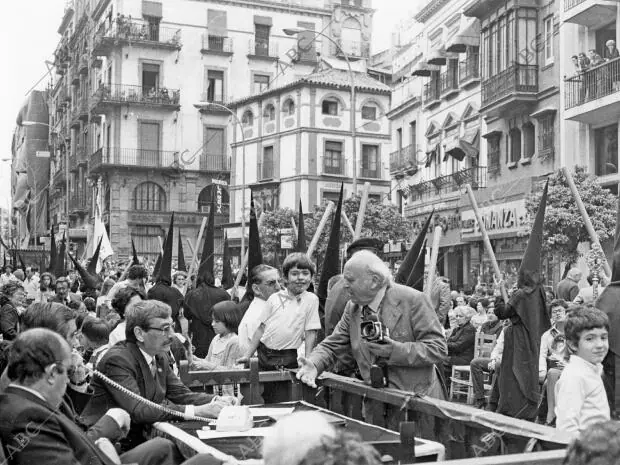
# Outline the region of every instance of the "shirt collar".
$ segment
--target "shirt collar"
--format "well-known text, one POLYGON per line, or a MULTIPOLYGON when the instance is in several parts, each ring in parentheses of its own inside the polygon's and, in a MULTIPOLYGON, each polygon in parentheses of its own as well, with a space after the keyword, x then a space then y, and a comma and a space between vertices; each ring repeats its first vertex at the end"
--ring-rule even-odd
POLYGON ((595 364, 587 361, 581 357, 577 355, 570 355, 570 363, 577 364, 596 373, 597 375, 602 376, 603 371, 603 367, 601 363, 595 364))
POLYGON ((291 300, 295 300, 299 303, 300 303, 304 295, 307 291, 305 291, 302 293, 298 295, 295 295, 291 294, 289 290, 287 289, 281 292, 283 293, 283 294, 286 299, 291 300))
POLYGON ((380 305, 385 295, 387 289, 387 285, 384 285, 378 292, 374 298, 367 306, 368 307, 375 313, 377 313, 380 305))
POLYGON ((139 348, 140 352, 141 352, 145 359, 148 366, 150 367, 154 358, 153 356, 147 353, 140 347, 139 348))
POLYGON ((94 350, 92 354, 93 356, 98 354, 107 349, 108 348, 108 344, 105 344, 101 346, 94 350))
POLYGON ((34 395, 44 401, 47 402, 47 401, 43 395, 39 392, 31 388, 21 385, 13 383, 10 383, 9 386, 15 388, 23 390, 28 392, 34 395))

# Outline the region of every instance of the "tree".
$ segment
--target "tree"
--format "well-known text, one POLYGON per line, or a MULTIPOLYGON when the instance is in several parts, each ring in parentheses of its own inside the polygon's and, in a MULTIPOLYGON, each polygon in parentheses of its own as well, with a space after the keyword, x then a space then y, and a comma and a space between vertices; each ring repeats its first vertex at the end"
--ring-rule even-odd
MULTIPOLYGON (((589 241, 589 236, 565 177, 563 170, 559 170, 549 177, 549 188, 544 227, 544 253, 559 256, 561 260, 574 264, 580 256, 577 247, 579 243, 589 241)), ((576 167, 573 176, 575 183, 583 201, 588 214, 601 243, 613 237, 616 223, 616 196, 597 182, 596 177, 586 172, 584 167, 576 167)), ((542 193, 542 189, 528 198, 526 205, 529 214, 532 219, 538 207, 542 193)))
MULTIPOLYGON (((361 237, 373 237, 385 242, 391 240, 395 242, 410 240, 412 225, 410 221, 402 217, 395 206, 383 204, 373 199, 368 199, 361 237)), ((296 212, 287 208, 282 208, 274 211, 265 213, 265 217, 261 219, 260 234, 265 263, 273 263, 275 251, 279 249, 280 243, 279 228, 291 228, 291 217, 297 221, 296 212)), ((305 214, 305 227, 306 241, 309 246, 325 211, 326 205, 316 205, 311 214, 305 214)), ((313 258, 320 267, 326 249, 333 218, 329 218, 316 247, 313 258)), ((343 201, 343 209, 355 229, 361 196, 355 195, 343 201)), ((352 242, 352 236, 348 228, 342 223, 341 230, 341 244, 352 242)), ((295 247, 297 237, 293 237, 295 247)))

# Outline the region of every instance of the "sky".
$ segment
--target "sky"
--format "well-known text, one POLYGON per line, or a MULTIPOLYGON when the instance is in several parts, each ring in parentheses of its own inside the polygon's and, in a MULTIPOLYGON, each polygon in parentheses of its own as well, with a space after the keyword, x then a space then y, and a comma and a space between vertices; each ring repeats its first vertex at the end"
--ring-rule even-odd
MULTIPOLYGON (((11 142, 17 114, 28 93, 33 87, 39 90, 44 90, 50 80, 45 61, 53 61, 53 53, 59 39, 57 30, 63 15, 66 0, 19 0, 2 2, 5 22, 0 30, 2 47, 0 51, 0 60, 5 71, 0 78, 0 133, 0 159, 11 158, 11 142)), ((373 22, 373 53, 390 47, 392 34, 399 22, 410 16, 424 4, 424 0, 373 0, 373 6, 376 10, 373 22)), ((0 161, 0 206, 8 208, 10 193, 10 163, 0 161)))

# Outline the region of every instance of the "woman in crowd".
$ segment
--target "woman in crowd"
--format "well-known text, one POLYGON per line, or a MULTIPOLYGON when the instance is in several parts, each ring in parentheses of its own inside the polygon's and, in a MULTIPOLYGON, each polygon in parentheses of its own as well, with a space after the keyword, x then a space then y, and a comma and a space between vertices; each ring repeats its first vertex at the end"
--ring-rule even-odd
POLYGON ((604 54, 604 59, 607 61, 613 60, 619 58, 620 58, 620 53, 616 47, 616 42, 613 40, 608 40, 606 43, 606 48, 604 54))
POLYGON ((4 340, 12 340, 16 338, 20 330, 20 313, 19 308, 24 306, 26 294, 22 285, 18 282, 10 282, 0 288, 0 328, 1 334, 4 340))
POLYGON ((470 322, 478 332, 483 325, 488 319, 487 314, 489 305, 489 301, 487 298, 483 298, 478 300, 476 306, 476 314, 473 315, 470 322))
POLYGON ((40 281, 40 289, 37 297, 34 302, 41 303, 46 303, 50 300, 55 297, 55 280, 52 274, 46 272, 41 274, 40 281))
POLYGON ((455 309, 454 316, 456 322, 456 326, 447 339, 448 353, 448 357, 444 364, 444 369, 448 385, 451 374, 452 366, 459 365, 469 365, 474 356, 474 351, 476 332, 470 321, 475 312, 475 310, 469 306, 460 306, 455 309))

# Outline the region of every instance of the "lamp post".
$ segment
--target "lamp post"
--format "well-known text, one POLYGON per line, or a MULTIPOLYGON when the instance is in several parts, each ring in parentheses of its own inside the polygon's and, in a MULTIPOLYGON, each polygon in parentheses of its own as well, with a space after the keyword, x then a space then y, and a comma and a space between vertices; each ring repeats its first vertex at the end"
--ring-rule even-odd
POLYGON ((351 136, 353 145, 352 156, 353 156, 352 163, 353 174, 352 177, 353 193, 357 194, 357 156, 356 127, 356 107, 355 100, 356 96, 354 75, 351 66, 349 57, 342 48, 334 39, 320 31, 315 31, 307 29, 286 28, 282 31, 289 36, 295 36, 302 32, 310 32, 316 35, 323 37, 334 45, 344 57, 347 65, 350 84, 351 116, 351 136))
MULTIPOLYGON (((66 218, 66 235, 67 243, 70 243, 70 222, 69 207, 70 209, 69 200, 69 167, 67 154, 65 153, 64 165, 65 177, 65 191, 66 200, 65 198, 66 218)), ((46 123, 33 121, 22 121, 21 124, 22 126, 27 127, 40 125, 41 126, 47 126, 48 128, 52 128, 52 126, 46 123)), ((36 222, 36 215, 35 217, 35 224, 36 222)))
POLYGON ((213 106, 225 111, 231 115, 238 126, 240 130, 242 142, 242 196, 241 235, 241 251, 240 258, 242 262, 245 255, 245 236, 246 224, 245 220, 246 198, 245 194, 246 186, 246 155, 245 138, 243 130, 243 126, 236 113, 226 106, 215 102, 198 102, 195 107, 213 106))

